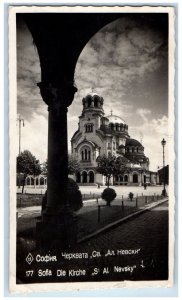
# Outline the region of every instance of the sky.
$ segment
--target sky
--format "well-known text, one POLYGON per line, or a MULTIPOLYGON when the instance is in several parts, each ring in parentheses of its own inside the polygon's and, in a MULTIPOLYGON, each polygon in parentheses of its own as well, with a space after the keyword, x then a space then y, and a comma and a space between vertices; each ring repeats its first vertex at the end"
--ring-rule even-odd
MULTIPOLYGON (((150 169, 156 171, 158 166, 162 167, 162 150, 161 141, 164 137, 167 142, 166 149, 169 141, 168 134, 168 58, 167 36, 166 30, 160 30, 156 24, 148 18, 142 18, 136 15, 127 15, 116 21, 109 24, 100 30, 87 44, 80 55, 75 70, 75 84, 78 90, 74 100, 68 111, 68 149, 70 149, 70 140, 78 125, 78 116, 80 116, 82 111, 82 97, 93 90, 104 98, 104 110, 106 116, 110 114, 111 108, 113 113, 123 118, 128 125, 131 138, 136 138, 141 142, 145 148, 145 154, 150 158, 150 169)), ((25 122, 25 127, 22 127, 22 135, 21 150, 28 149, 42 162, 46 160, 47 156, 47 120, 48 114, 46 105, 42 100, 36 83, 41 81, 41 74, 38 54, 26 25, 20 20, 17 24, 17 113, 21 115, 25 122)), ((166 150, 166 163, 168 163, 168 155, 166 150)), ((18 125, 17 127, 17 140, 18 138, 18 125)))

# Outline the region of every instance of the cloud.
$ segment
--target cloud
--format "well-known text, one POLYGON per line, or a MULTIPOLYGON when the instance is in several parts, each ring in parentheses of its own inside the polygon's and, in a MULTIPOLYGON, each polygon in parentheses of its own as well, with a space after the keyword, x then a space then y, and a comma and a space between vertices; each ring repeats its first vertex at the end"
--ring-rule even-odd
POLYGON ((148 109, 142 108, 138 108, 140 109, 137 109, 136 113, 141 117, 144 122, 147 122, 148 121, 148 117, 151 113, 152 112, 148 109))
MULTIPOLYGON (((43 116, 36 113, 33 113, 31 120, 32 121, 25 120, 25 125, 21 130, 21 151, 26 150, 28 150, 32 152, 32 154, 36 156, 36 158, 43 162, 47 159, 47 153, 48 133, 48 124, 47 120, 48 119, 43 116)), ((18 133, 19 135, 18 129, 18 125, 17 128, 17 142, 18 140, 18 133)), ((17 146, 17 155, 18 153, 18 144, 17 146)))
MULTIPOLYGON (((142 143, 145 148, 145 155, 149 157, 150 161, 150 170, 157 171, 158 166, 162 166, 163 161, 162 160, 162 150, 161 141, 164 137, 167 142, 166 147, 166 164, 168 164, 168 145, 170 141, 168 134, 168 118, 164 115, 159 118, 155 119, 155 118, 150 121, 146 119, 141 126, 129 127, 129 132, 132 138, 137 138, 140 142, 142 138, 142 143)), ((144 117, 145 119, 146 115, 144 112, 144 117)))

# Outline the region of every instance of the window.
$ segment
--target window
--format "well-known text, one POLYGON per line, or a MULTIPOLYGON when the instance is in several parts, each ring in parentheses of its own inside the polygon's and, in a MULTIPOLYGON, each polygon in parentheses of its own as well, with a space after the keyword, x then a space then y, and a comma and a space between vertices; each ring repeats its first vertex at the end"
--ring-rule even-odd
POLYGON ((83 149, 82 147, 81 153, 81 157, 82 161, 90 161, 91 159, 91 153, 90 148, 86 147, 83 149))
POLYGON ((85 127, 85 132, 93 132, 93 124, 86 124, 85 127))

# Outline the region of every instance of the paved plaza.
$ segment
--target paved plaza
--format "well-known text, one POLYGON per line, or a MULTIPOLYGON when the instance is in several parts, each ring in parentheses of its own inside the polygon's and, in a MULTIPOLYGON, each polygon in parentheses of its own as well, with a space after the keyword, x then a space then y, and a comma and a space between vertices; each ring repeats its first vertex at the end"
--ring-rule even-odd
MULTIPOLYGON (((162 193, 163 187, 164 186, 158 185, 156 186, 148 186, 146 190, 145 190, 143 186, 111 186, 111 188, 114 188, 117 194, 117 198, 122 196, 123 194, 123 197, 127 197, 129 193, 129 192, 133 192, 135 195, 152 195, 155 193, 160 195, 162 193)), ((96 186, 80 186, 79 188, 82 194, 87 194, 87 195, 91 193, 94 194, 101 194, 102 192, 106 187, 107 186, 102 186, 99 188, 96 186)), ((25 187, 25 193, 40 194, 44 194, 46 190, 46 188, 41 189, 37 188, 33 188, 25 187)), ((17 188, 17 192, 20 193, 21 193, 21 188, 17 188)), ((168 186, 166 186, 166 190, 168 191, 168 186)))

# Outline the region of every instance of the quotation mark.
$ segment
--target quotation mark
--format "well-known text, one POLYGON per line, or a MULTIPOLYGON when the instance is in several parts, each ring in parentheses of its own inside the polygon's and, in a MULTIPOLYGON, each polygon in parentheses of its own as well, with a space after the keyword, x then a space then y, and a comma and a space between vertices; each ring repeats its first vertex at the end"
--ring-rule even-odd
POLYGON ((27 263, 30 265, 33 261, 34 259, 31 253, 30 252, 26 258, 27 263))

